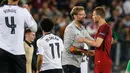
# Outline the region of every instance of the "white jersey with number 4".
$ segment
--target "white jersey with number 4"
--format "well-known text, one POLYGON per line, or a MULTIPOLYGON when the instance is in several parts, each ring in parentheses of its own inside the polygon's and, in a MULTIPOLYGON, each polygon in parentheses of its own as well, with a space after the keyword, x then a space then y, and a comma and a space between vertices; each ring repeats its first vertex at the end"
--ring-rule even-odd
POLYGON ((62 69, 61 62, 61 53, 63 50, 64 49, 63 42, 59 37, 52 34, 48 34, 46 35, 45 35, 39 39, 38 40, 37 42, 38 50, 37 54, 43 55, 43 59, 42 66, 40 71, 42 71, 52 69, 62 69))
POLYGON ((5 5, 1 7, 0 8, 0 48, 1 48, 15 55, 20 55, 25 54, 23 43, 24 31, 25 23, 27 27, 30 27, 35 24, 36 26, 36 23, 27 9, 14 5, 5 5))

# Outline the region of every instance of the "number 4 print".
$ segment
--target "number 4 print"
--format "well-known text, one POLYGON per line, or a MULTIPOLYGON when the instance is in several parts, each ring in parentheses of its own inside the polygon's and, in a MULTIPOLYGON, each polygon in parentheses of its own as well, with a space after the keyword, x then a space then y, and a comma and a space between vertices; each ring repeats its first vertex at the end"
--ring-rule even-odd
POLYGON ((11 24, 9 24, 9 18, 7 17, 5 17, 5 24, 6 22, 7 27, 11 28, 11 34, 15 34, 16 23, 15 25, 14 21, 14 17, 12 15, 11 20, 11 24))

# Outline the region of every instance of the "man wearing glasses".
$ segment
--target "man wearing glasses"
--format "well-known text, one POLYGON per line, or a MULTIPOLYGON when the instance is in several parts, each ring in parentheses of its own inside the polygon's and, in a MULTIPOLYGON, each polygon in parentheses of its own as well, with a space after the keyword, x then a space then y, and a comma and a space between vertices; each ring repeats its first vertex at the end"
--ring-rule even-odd
POLYGON ((62 58, 62 62, 63 68, 65 73, 81 73, 80 71, 80 67, 82 60, 83 55, 84 57, 83 53, 86 54, 83 49, 84 45, 84 43, 80 43, 76 42, 76 39, 79 37, 86 37, 90 39, 91 40, 93 40, 93 38, 91 38, 91 37, 83 26, 83 24, 82 26, 84 20, 86 16, 85 12, 84 7, 80 6, 75 6, 71 11, 70 13, 73 19, 73 21, 66 27, 64 37, 64 44, 65 50, 63 51, 62 58))

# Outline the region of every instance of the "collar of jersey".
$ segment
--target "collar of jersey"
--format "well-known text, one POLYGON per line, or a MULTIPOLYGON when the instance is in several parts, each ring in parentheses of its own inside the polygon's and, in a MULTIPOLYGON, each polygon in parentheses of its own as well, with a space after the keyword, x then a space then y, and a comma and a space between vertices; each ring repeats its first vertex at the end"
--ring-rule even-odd
POLYGON ((83 28, 82 24, 81 27, 79 27, 77 26, 75 21, 73 21, 73 25, 79 30, 82 30, 83 28))
POLYGON ((32 43, 29 43, 29 42, 25 40, 25 41, 28 45, 29 46, 31 47, 32 43))
POLYGON ((48 32, 43 35, 46 35, 51 34, 51 32, 48 32))

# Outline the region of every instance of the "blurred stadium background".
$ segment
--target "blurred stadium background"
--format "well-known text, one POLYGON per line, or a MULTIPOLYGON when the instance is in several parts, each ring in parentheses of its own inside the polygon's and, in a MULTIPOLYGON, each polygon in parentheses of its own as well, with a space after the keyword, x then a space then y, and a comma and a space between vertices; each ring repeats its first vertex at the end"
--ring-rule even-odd
MULTIPOLYGON (((30 8, 30 11, 37 23, 39 23, 41 18, 43 18, 48 17, 52 19, 55 24, 55 26, 52 32, 57 35, 61 37, 63 40, 64 30, 65 28, 72 20, 69 14, 72 7, 76 5, 80 5, 85 7, 86 13, 87 14, 86 18, 84 22, 84 25, 86 29, 90 34, 93 38, 96 32, 97 26, 93 21, 92 18, 92 14, 93 8, 95 8, 97 6, 102 6, 105 8, 106 14, 106 19, 109 24, 111 27, 113 31, 113 37, 115 40, 115 44, 113 44, 111 51, 111 56, 113 63, 112 73, 124 73, 124 72, 126 68, 127 63, 130 58, 130 21, 130 0, 21 0, 22 4, 28 4, 30 8)), ((93 72, 94 65, 93 62, 93 57, 90 57, 89 66, 89 73, 93 72)), ((37 34, 36 32, 36 40, 42 36, 41 31, 39 27, 37 34)), ((34 41, 35 51, 36 53, 36 46, 34 41)), ((0 4, 2 1, 4 0, 0 0, 0 4)), ((5 1, 4 3, 6 4, 6 0, 5 1)), ((91 49, 93 49, 92 47, 91 49)))

